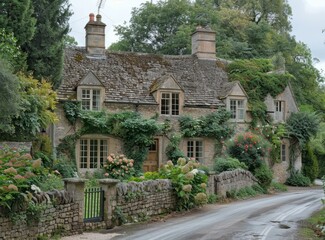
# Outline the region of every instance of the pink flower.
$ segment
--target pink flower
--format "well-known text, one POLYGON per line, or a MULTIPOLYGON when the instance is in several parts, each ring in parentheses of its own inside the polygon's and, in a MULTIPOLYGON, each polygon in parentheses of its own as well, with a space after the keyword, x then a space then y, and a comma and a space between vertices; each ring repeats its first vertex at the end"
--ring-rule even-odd
POLYGON ((107 177, 109 176, 109 173, 105 173, 104 176, 107 177))
POLYGON ((9 168, 3 171, 5 173, 13 174, 17 174, 17 170, 12 167, 9 168))

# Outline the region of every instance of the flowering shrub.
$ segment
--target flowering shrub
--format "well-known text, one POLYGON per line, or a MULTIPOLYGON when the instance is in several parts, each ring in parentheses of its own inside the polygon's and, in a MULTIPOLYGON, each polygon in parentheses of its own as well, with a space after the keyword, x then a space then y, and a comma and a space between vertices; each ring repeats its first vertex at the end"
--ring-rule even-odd
POLYGON ((228 143, 228 149, 227 147, 228 152, 231 157, 236 158, 247 165, 249 171, 253 172, 254 169, 260 167, 263 162, 264 157, 268 156, 269 151, 271 151, 271 146, 269 142, 260 136, 249 132, 239 133, 232 139, 228 143))
POLYGON ((105 171, 104 176, 108 178, 123 180, 127 179, 131 177, 135 174, 134 164, 134 160, 130 159, 127 159, 124 155, 120 155, 110 154, 107 158, 106 162, 104 164, 104 169, 105 171))
POLYGON ((32 192, 31 186, 43 180, 49 171, 43 167, 40 159, 36 160, 33 160, 30 154, 14 149, 5 148, 0 150, 0 206, 8 210, 12 209, 15 203, 21 202, 20 200, 24 199, 25 193, 32 192))
POLYGON ((265 125, 257 126, 253 129, 255 133, 261 135, 272 144, 272 147, 270 153, 270 158, 273 162, 274 163, 279 162, 281 161, 280 156, 280 151, 282 142, 282 138, 284 137, 286 133, 286 129, 284 124, 272 125, 267 124, 265 125))
POLYGON ((199 163, 192 159, 188 161, 184 158, 179 158, 175 166, 172 161, 168 161, 166 165, 159 171, 160 175, 171 180, 174 188, 176 191, 178 199, 178 210, 186 210, 194 207, 200 205, 207 203, 206 184, 208 177, 203 173, 197 169, 199 167, 199 163))

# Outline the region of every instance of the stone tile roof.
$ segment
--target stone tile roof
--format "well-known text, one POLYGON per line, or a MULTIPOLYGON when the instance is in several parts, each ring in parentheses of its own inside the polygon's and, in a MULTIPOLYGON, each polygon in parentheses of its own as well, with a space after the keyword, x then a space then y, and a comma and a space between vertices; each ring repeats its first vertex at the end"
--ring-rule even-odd
POLYGON ((84 48, 77 47, 65 49, 65 56, 63 78, 62 84, 58 90, 58 96, 60 100, 66 100, 75 97, 78 84, 90 71, 96 75, 100 82, 104 85, 106 91, 105 102, 117 102, 151 104, 157 104, 154 98, 150 92, 150 87, 155 80, 161 78, 166 75, 173 77, 184 91, 186 106, 213 106, 224 105, 219 98, 228 94, 224 91, 230 91, 229 84, 226 72, 218 66, 217 60, 200 60, 195 57, 190 55, 182 56, 166 56, 149 54, 129 53, 115 53, 107 52, 105 57, 100 58, 91 58, 87 56, 84 48))

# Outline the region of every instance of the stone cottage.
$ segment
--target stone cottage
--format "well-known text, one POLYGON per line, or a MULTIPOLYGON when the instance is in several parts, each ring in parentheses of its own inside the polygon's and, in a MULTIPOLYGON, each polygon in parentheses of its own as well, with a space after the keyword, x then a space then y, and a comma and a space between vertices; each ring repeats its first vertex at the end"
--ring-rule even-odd
MULTIPOLYGON (((137 111, 147 118, 158 115, 158 122, 168 119, 174 124, 178 124, 178 117, 185 115, 196 117, 210 113, 221 107, 226 107, 232 114, 232 121, 237 124, 237 129, 245 129, 250 119, 247 107, 247 95, 239 82, 229 82, 227 75, 221 66, 225 64, 223 60, 216 58, 215 32, 209 29, 199 28, 192 34, 192 55, 170 56, 124 52, 106 52, 105 47, 105 25, 101 20, 101 15, 90 14, 89 22, 85 25, 86 35, 86 47, 77 47, 65 49, 64 71, 62 83, 58 90, 58 96, 60 103, 57 110, 60 120, 53 130, 52 138, 55 147, 59 144, 61 139, 67 135, 74 133, 75 129, 71 128, 63 113, 62 102, 69 100, 77 100, 81 102, 82 109, 97 111, 105 109, 111 112, 126 111, 137 111)), ((89 171, 97 167, 108 153, 123 153, 120 140, 108 135, 96 134, 81 136, 76 145, 76 159, 79 172, 89 171)), ((207 138, 195 138, 191 139, 182 139, 180 146, 182 151, 189 157, 194 157, 203 164, 211 164, 215 154, 215 145, 214 140, 207 138)), ((293 112, 298 111, 289 87, 284 92, 274 99, 270 96, 266 99, 270 112, 278 122, 284 120, 293 112)), ((150 147, 148 157, 144 164, 144 171, 152 171, 168 160, 165 154, 165 150, 169 140, 162 136, 155 136, 155 143, 150 147)), ((286 157, 282 159, 287 163, 287 145, 283 153, 286 157)))

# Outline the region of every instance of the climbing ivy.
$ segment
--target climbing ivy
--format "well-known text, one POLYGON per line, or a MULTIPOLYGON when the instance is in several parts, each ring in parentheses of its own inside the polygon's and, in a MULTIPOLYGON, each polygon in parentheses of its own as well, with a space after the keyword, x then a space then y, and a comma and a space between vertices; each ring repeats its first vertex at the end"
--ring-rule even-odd
POLYGON ((293 77, 291 74, 285 73, 280 74, 272 71, 273 69, 272 60, 266 59, 252 59, 250 60, 237 60, 228 65, 227 70, 229 77, 229 81, 239 81, 245 90, 249 97, 248 101, 250 110, 253 118, 251 122, 252 126, 256 126, 259 121, 263 123, 269 122, 267 112, 267 108, 264 101, 268 93, 273 97, 275 97, 279 94, 284 91, 285 88, 290 82, 293 77))
POLYGON ((228 121, 231 116, 229 112, 222 108, 205 116, 195 119, 189 116, 184 116, 179 119, 180 126, 181 132, 184 137, 210 137, 220 141, 227 139, 233 134, 234 130, 232 125, 228 121))
POLYGON ((128 112, 112 113, 105 111, 88 111, 79 109, 77 104, 69 102, 66 102, 64 106, 65 113, 67 118, 71 124, 75 124, 77 119, 81 119, 82 126, 76 133, 65 137, 62 141, 57 150, 67 155, 74 159, 75 159, 74 152, 76 142, 83 134, 97 134, 95 133, 106 134, 120 138, 123 142, 124 152, 128 158, 134 159, 134 166, 137 171, 142 171, 142 165, 148 153, 148 148, 153 142, 154 136, 161 132, 163 126, 153 119, 144 119, 139 113, 133 112, 128 112))

